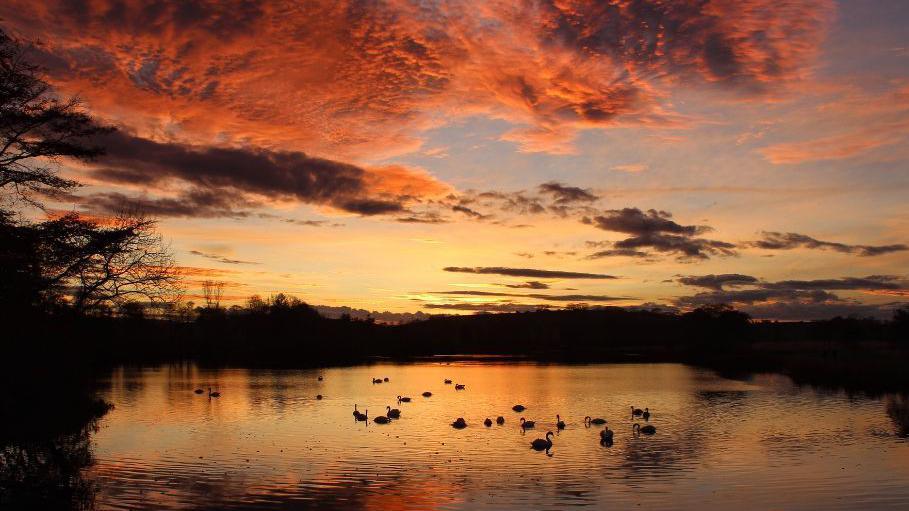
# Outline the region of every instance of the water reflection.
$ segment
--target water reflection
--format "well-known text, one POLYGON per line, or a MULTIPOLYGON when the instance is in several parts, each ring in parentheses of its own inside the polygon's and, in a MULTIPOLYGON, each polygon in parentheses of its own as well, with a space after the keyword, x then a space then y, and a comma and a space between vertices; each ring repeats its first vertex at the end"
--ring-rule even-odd
POLYGON ((112 375, 104 397, 117 405, 95 437, 97 463, 88 473, 99 487, 98 504, 106 509, 165 508, 211 508, 472 509, 484 506, 495 509, 638 506, 654 509, 689 507, 724 510, 732 505, 746 508, 827 509, 865 507, 896 508, 909 506, 909 443, 905 439, 906 398, 890 396, 885 402, 801 389, 778 377, 760 376, 745 382, 719 378, 708 372, 677 364, 568 366, 452 361, 448 364, 386 365, 306 371, 200 370, 190 365, 135 371, 120 369, 112 375), (384 413, 387 405, 402 410, 401 418, 385 425, 355 421, 351 413, 355 403, 372 417, 384 413), (601 426, 585 427, 584 416, 605 417, 614 433, 613 445, 600 444, 601 426), (529 443, 553 430, 552 446, 547 452, 534 452, 529 443), (194 388, 210 386, 223 394, 217 400, 193 394, 194 388), (651 409, 650 422, 629 416, 629 406, 651 409), (633 423, 656 425, 655 435, 633 435, 633 423), (538 423, 524 434, 518 424, 521 416, 538 423), (484 427, 484 418, 505 416, 505 424, 484 427), (449 424, 463 416, 469 426, 459 430, 449 424), (566 422, 565 430, 556 429, 556 414, 566 422), (468 385, 459 392, 446 379, 468 385), (373 385, 372 379, 380 375, 391 381, 373 385), (528 408, 520 413, 510 409, 519 402, 528 408), (397 395, 414 397, 412 401, 397 403, 397 395))

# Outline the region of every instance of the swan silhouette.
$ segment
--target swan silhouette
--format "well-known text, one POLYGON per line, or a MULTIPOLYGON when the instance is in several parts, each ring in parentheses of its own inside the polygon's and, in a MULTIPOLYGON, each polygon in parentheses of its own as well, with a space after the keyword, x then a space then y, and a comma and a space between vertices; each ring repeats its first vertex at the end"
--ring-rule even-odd
POLYGON ((613 438, 614 432, 606 426, 600 433, 601 442, 607 443, 612 442, 613 438))
POLYGON ((600 425, 604 424, 607 422, 605 419, 599 418, 591 418, 590 416, 586 416, 585 418, 585 422, 589 424, 593 424, 600 425))
POLYGON ((632 416, 641 416, 643 413, 644 412, 640 409, 633 406, 631 406, 631 410, 632 416))
POLYGON ((432 393, 428 391, 424 392, 422 394, 423 397, 431 397, 432 395, 432 393))
POLYGON ((202 394, 206 391, 202 390, 204 389, 198 388, 194 390, 195 395, 196 394, 202 394))
POLYGON ((389 378, 388 377, 384 377, 383 381, 385 382, 389 382, 389 378))
POLYGON ((399 395, 397 398, 398 402, 411 402, 411 398, 409 397, 403 397, 399 395))
POLYGON ((645 434, 650 435, 654 434, 656 432, 656 428, 652 425, 648 425, 642 426, 638 423, 633 424, 633 432, 637 433, 641 433, 645 434))
POLYGON ((492 423, 492 421, 490 418, 486 418, 484 422, 484 425, 487 427, 491 427, 492 423))
POLYGON ((318 381, 323 381, 323 376, 318 376, 318 381))
POLYGON ((535 422, 533 421, 526 421, 525 418, 521 417, 520 419, 521 425, 519 426, 523 429, 527 429, 534 428, 535 426, 535 422))
POLYGON ((464 390, 466 386, 463 384, 456 384, 455 387, 456 390, 464 390))
POLYGON ((458 429, 462 429, 467 427, 467 424, 464 418, 459 418, 458 418, 451 424, 454 428, 458 429))
POLYGON ((504 424, 505 420, 503 416, 498 416, 496 420, 496 423, 500 425, 504 424))
POLYGON ((320 394, 319 393, 316 397, 317 400, 322 400, 323 398, 324 397, 320 394))
POLYGON ((356 421, 367 421, 368 419, 368 410, 366 410, 365 413, 361 413, 357 412, 356 413, 355 417, 356 421))
POLYGON ((390 422, 389 418, 385 416, 378 416, 373 419, 373 421, 379 424, 386 424, 390 422))
POLYGON ((389 406, 387 406, 387 417, 392 419, 396 419, 400 417, 401 411, 398 409, 393 409, 389 406))
POLYGON ((564 421, 561 420, 560 415, 557 414, 557 424, 556 422, 557 429, 565 429, 566 425, 564 421))
POLYGON ((210 387, 208 389, 208 396, 210 397, 214 397, 216 398, 221 396, 221 393, 217 391, 213 392, 212 391, 210 387))
POLYGON ((372 378, 372 383, 374 384, 378 384, 382 383, 382 380, 378 378, 372 378))
POLYGON ((452 380, 449 379, 445 379, 444 382, 446 384, 452 384, 452 380))
POLYGON ((524 406, 520 404, 517 404, 512 407, 512 409, 513 411, 518 412, 522 412, 526 409, 525 406, 524 406))
POLYGON ((545 439, 538 438, 531 442, 531 447, 536 450, 547 450, 552 447, 552 442, 549 436, 553 436, 553 432, 550 431, 545 434, 545 439))
POLYGON ((649 420, 650 416, 649 408, 645 408, 642 414, 643 419, 645 420, 649 420))

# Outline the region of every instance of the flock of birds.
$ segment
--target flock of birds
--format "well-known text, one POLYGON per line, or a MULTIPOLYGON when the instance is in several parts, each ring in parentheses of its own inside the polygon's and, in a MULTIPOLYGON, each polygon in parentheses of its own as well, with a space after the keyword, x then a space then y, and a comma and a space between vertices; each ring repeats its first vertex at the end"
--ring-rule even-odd
MULTIPOLYGON (((606 419, 586 416, 583 423, 587 427, 604 425, 604 429, 600 431, 600 442, 605 445, 611 445, 613 441, 614 431, 608 427, 606 419)), ((553 445, 552 438, 555 434, 549 430, 544 437, 535 439, 531 443, 531 448, 541 451, 548 451, 553 445)), ((387 406, 385 415, 373 417, 373 422, 380 424, 387 424, 401 416, 401 410, 387 406)), ((650 424, 642 425, 636 422, 631 426, 634 434, 652 435, 656 433, 656 427, 650 424)), ((641 409, 631 406, 631 414, 632 420, 639 417, 648 422, 652 414, 648 408, 641 409)), ((356 404, 354 404, 353 416, 356 421, 369 422, 368 410, 359 411, 356 404)), ((520 417, 520 427, 522 431, 536 427, 535 421, 520 417)), ((464 417, 459 417, 450 425, 456 429, 465 429, 468 425, 464 417)), ((561 430, 566 429, 566 424, 557 413, 556 418, 556 429, 561 430)), ((527 409, 523 404, 517 404, 512 407, 513 411, 520 413, 527 409)), ((410 397, 398 395, 397 399, 398 403, 408 403, 412 401, 410 397)), ((372 384, 378 384, 388 382, 389 378, 372 378, 372 384)), ((505 417, 500 415, 495 420, 496 424, 501 425, 505 424, 505 417)), ((482 423, 487 427, 491 427, 493 423, 492 419, 488 417, 482 423)), ((465 390, 467 385, 461 384, 454 384, 455 390, 465 390)), ((454 381, 445 378, 444 383, 450 386, 454 381)), ((431 397, 432 393, 428 391, 421 393, 425 397, 431 397)), ((316 399, 321 399, 322 395, 318 395, 316 399)), ((323 380, 320 375, 319 380, 323 380)))
MULTIPOLYGON (((606 419, 586 416, 583 423, 587 427, 604 425, 604 429, 600 431, 600 442, 607 446, 613 443, 614 431, 608 427, 606 419)), ((531 448, 540 451, 549 450, 553 444, 551 437, 555 434, 549 430, 544 437, 535 439, 531 443, 531 448)), ((378 424, 387 424, 401 416, 401 410, 387 406, 385 415, 374 417, 373 421, 378 424)), ((650 424, 642 425, 636 421, 632 426, 633 434, 651 435, 656 433, 656 427, 650 424)), ((651 414, 648 408, 641 409, 631 406, 631 414, 632 420, 639 417, 648 422, 651 414)), ((354 403, 353 417, 356 421, 365 422, 369 421, 368 410, 360 412, 354 403)), ((520 417, 520 427, 522 431, 535 428, 536 422, 520 417)), ((459 417, 450 425, 456 429, 465 429, 468 425, 464 417, 459 417)), ((566 424, 557 413, 556 418, 556 429, 561 430, 566 429, 566 424)), ((217 398, 221 396, 221 392, 215 391, 208 387, 208 398, 217 398)), ((372 384, 379 384, 389 382, 389 377, 383 378, 372 378, 372 384)), ((397 395, 398 403, 408 403, 412 401, 411 397, 397 395)), ((513 411, 520 413, 526 410, 525 405, 517 404, 512 407, 513 411)), ((495 421, 497 425, 502 425, 506 422, 504 416, 498 416, 495 421)), ((486 427, 491 427, 493 423, 492 419, 487 417, 483 423, 486 427)), ((455 390, 465 390, 467 385, 461 384, 454 384, 455 390)), ((428 398, 432 396, 432 392, 426 391, 421 396, 428 398)), ((203 389, 198 388, 193 391, 197 394, 206 393, 203 389)), ((450 385, 454 382, 446 378, 443 383, 450 385)), ((324 398, 320 393, 315 399, 320 400, 324 398)), ((323 380, 323 376, 318 376, 319 381, 323 380)))

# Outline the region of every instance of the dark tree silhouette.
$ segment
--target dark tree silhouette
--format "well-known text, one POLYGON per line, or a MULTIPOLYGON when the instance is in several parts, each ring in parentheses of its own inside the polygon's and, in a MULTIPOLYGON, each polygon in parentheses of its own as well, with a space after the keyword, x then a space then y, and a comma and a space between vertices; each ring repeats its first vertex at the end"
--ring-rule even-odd
POLYGON ((0 30, 0 189, 12 200, 23 200, 38 207, 41 203, 33 198, 33 193, 51 194, 76 187, 79 183, 59 176, 53 166, 58 158, 65 157, 88 160, 102 153, 102 149, 91 143, 91 138, 110 129, 99 125, 84 111, 78 98, 61 99, 54 94, 49 84, 42 79, 41 68, 27 60, 27 45, 0 30))

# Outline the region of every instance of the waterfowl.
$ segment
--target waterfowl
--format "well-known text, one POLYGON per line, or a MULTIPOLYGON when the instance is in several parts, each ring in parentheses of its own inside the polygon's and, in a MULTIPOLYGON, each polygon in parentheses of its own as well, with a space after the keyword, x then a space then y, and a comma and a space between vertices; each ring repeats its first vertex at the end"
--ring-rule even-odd
POLYGON ((468 426, 464 418, 459 418, 451 424, 454 428, 458 429, 462 429, 468 426))
POLYGON ((359 415, 360 415, 360 413, 357 409, 357 405, 356 404, 354 405, 353 416, 355 417, 359 415))
POLYGON ((386 414, 388 418, 396 419, 399 418, 401 413, 399 409, 393 409, 389 406, 387 406, 387 414, 386 414))
POLYGON ((389 418, 385 416, 378 416, 373 419, 375 423, 382 424, 386 424, 390 422, 389 418))
POLYGON ((484 422, 484 425, 487 427, 491 427, 492 423, 492 421, 490 418, 486 418, 484 422))
POLYGON ((452 380, 449 379, 445 379, 444 382, 446 384, 452 384, 452 380))
POLYGON ((656 429, 653 425, 649 425, 642 426, 638 423, 633 424, 633 431, 636 432, 650 435, 656 433, 656 429))
POLYGON ((195 395, 196 394, 200 394, 204 393, 204 390, 200 388, 198 388, 194 390, 195 395))
POLYGON ((464 390, 466 386, 463 384, 456 384, 455 387, 456 390, 464 390))
POLYGON ((503 416, 498 416, 496 420, 496 423, 500 425, 504 424, 505 420, 503 416))
POLYGON ((525 418, 521 417, 520 419, 521 425, 519 426, 523 429, 527 429, 534 428, 535 426, 535 421, 526 421, 525 418))
POLYGON ((531 442, 531 447, 536 450, 547 450, 552 447, 552 442, 550 438, 554 433, 550 431, 545 435, 545 439, 536 439, 531 442))
POLYGON ((210 397, 214 397, 216 398, 221 396, 221 393, 217 391, 213 392, 212 392, 210 387, 209 386, 208 392, 208 396, 210 397))
POLYGON ((512 406, 512 410, 516 412, 522 412, 526 409, 523 405, 519 404, 512 406))
POLYGON ((398 402, 411 402, 411 398, 409 397, 403 397, 399 395, 397 398, 398 402))
POLYGON ((367 421, 368 417, 368 410, 366 410, 365 413, 361 413, 357 412, 355 416, 356 421, 367 421))
POLYGON ((316 397, 317 400, 322 400, 323 398, 324 397, 320 394, 319 393, 316 397))
POLYGON ((373 378, 372 381, 373 384, 378 384, 382 383, 382 380, 379 378, 373 378))
POLYGON ((389 378, 388 377, 384 377, 383 380, 385 382, 389 382, 389 378))
POLYGON ((557 413, 557 425, 556 423, 557 429, 565 429, 566 425, 564 421, 561 420, 559 415, 557 413))
POLYGON ((642 414, 643 419, 645 420, 649 420, 650 416, 649 408, 645 408, 642 414))
POLYGON ((606 423, 607 422, 605 419, 599 418, 591 418, 590 416, 586 416, 585 418, 585 422, 591 424, 601 425, 606 423))
POLYGON ((323 376, 318 376, 318 381, 323 381, 323 376))
POLYGON ((641 416, 643 413, 644 412, 640 409, 633 406, 631 406, 631 412, 633 416, 641 416))
POLYGON ((432 393, 428 391, 424 392, 422 394, 423 397, 431 397, 432 395, 432 393))
POLYGON ((612 442, 614 434, 612 430, 610 430, 607 425, 600 433, 601 442, 608 443, 612 442))

